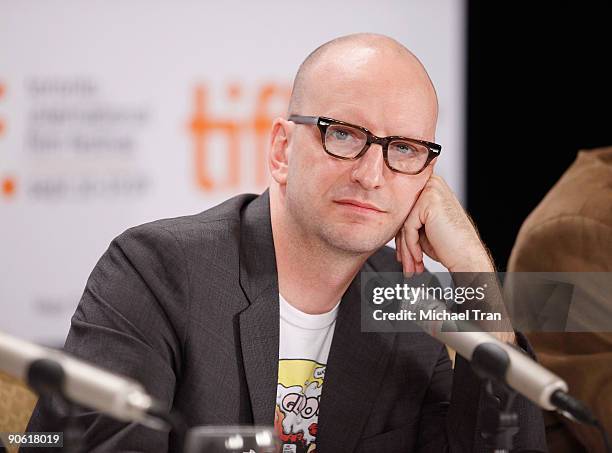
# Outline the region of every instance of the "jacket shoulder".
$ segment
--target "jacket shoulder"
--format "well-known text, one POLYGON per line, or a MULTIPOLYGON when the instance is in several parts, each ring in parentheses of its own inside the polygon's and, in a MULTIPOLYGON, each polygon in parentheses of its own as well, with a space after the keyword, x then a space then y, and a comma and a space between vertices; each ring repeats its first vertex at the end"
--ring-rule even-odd
POLYGON ((229 224, 240 221, 240 216, 243 208, 257 196, 253 194, 241 194, 227 200, 217 205, 199 213, 195 214, 157 220, 139 225, 128 229, 124 234, 152 232, 163 230, 176 234, 188 232, 194 229, 215 229, 215 224, 229 224))
POLYGON ((252 194, 241 194, 225 201, 218 205, 197 214, 176 217, 157 220, 129 228, 117 237, 115 241, 121 243, 130 243, 134 241, 154 246, 158 243, 178 244, 185 250, 203 244, 210 246, 223 243, 233 238, 237 241, 242 209, 257 196, 252 194))

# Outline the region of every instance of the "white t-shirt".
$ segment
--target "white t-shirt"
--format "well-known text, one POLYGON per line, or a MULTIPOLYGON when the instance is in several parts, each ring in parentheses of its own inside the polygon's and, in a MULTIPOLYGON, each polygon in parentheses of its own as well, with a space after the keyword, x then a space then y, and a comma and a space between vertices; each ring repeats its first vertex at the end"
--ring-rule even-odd
POLYGON ((333 336, 340 301, 330 312, 314 315, 305 313, 292 306, 279 293, 280 313, 279 364, 275 417, 275 429, 283 444, 283 453, 293 453, 312 452, 316 447, 316 439, 320 396, 324 379, 326 365, 333 336))

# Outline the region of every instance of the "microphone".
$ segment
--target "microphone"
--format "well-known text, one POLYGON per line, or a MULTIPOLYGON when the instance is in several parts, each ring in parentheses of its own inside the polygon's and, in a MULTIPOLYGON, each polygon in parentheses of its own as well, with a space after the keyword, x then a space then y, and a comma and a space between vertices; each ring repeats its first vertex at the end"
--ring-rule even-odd
POLYGON ((162 406, 151 397, 137 381, 123 377, 71 357, 65 353, 24 341, 0 332, 0 370, 26 382, 37 390, 52 385, 45 380, 58 380, 62 396, 78 404, 95 409, 119 420, 127 422, 137 422, 155 429, 164 429, 167 423, 160 420, 162 406))
MULTIPOLYGON (((517 348, 501 341, 489 333, 478 329, 474 324, 464 321, 456 321, 444 320, 443 322, 427 321, 416 322, 425 332, 454 350, 465 359, 471 362, 476 371, 500 381, 545 410, 554 410, 569 418, 589 425, 598 426, 598 422, 587 406, 567 393, 569 388, 566 382, 517 348)), ((420 300, 418 305, 419 309, 433 310, 435 312, 448 312, 446 305, 439 301, 426 301, 420 300)))
POLYGON ((558 410, 560 398, 552 396, 562 394, 567 395, 568 387, 566 382, 515 347, 503 342, 473 323, 454 317, 447 304, 434 297, 429 298, 420 293, 412 303, 401 302, 400 311, 413 311, 415 323, 428 334, 454 350, 465 359, 471 362, 475 371, 501 381, 542 408, 548 410, 558 410), (422 315, 427 312, 432 313, 428 318, 422 315), (483 366, 489 370, 482 370, 483 366))
POLYGON ((449 331, 449 324, 445 323, 438 326, 435 332, 430 332, 432 336, 450 347, 467 360, 471 361, 478 352, 481 345, 494 345, 497 350, 501 349, 507 357, 508 365, 503 376, 500 376, 504 383, 542 408, 548 410, 554 410, 558 409, 553 397, 556 392, 566 393, 568 389, 566 382, 550 371, 530 358, 529 356, 510 345, 500 341, 492 335, 483 331, 449 331))
MULTIPOLYGON (((470 361, 475 372, 481 377, 497 379, 544 409, 557 411, 567 418, 592 426, 598 429, 602 437, 606 451, 612 453, 612 449, 608 436, 604 427, 585 404, 567 393, 568 389, 566 382, 511 345, 500 341, 492 335, 483 331, 445 331, 449 328, 456 328, 458 323, 450 322, 448 326, 446 322, 437 325, 434 332, 430 329, 426 331, 445 344, 454 349, 463 357, 470 361)), ((501 438, 498 425, 494 432, 498 442, 510 442, 508 435, 512 436, 512 431, 503 433, 508 427, 502 429, 501 438)))

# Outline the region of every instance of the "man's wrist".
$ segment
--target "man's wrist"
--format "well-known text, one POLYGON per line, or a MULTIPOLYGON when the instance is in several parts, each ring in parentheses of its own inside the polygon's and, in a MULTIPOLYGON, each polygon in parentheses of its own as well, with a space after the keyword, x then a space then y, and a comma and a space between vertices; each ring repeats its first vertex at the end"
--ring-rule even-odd
POLYGON ((452 273, 471 273, 484 272, 491 273, 495 272, 494 266, 488 256, 477 259, 474 259, 460 263, 448 269, 452 273))
POLYGON ((458 272, 484 272, 491 273, 495 272, 495 267, 493 259, 489 251, 481 241, 479 244, 474 244, 471 246, 466 246, 466 250, 471 251, 470 255, 461 260, 453 266, 448 268, 451 273, 458 272))

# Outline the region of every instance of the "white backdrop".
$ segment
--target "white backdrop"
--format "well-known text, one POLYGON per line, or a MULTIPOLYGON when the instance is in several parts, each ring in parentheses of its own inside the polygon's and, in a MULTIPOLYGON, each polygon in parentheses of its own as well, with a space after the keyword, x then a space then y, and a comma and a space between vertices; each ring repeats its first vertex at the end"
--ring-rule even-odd
POLYGON ((436 140, 444 146, 438 169, 462 199, 464 191, 463 123, 464 59, 464 4, 460 0, 297 2, 270 0, 259 2, 227 1, 222 2, 133 0, 129 1, 62 1, 0 0, 0 330, 42 343, 61 344, 90 271, 113 238, 127 228, 150 220, 199 212, 239 192, 261 191, 266 186, 262 160, 271 119, 285 110, 291 81, 299 64, 308 53, 327 40, 349 33, 364 31, 384 33, 402 42, 422 60, 437 88, 441 109, 436 140))

